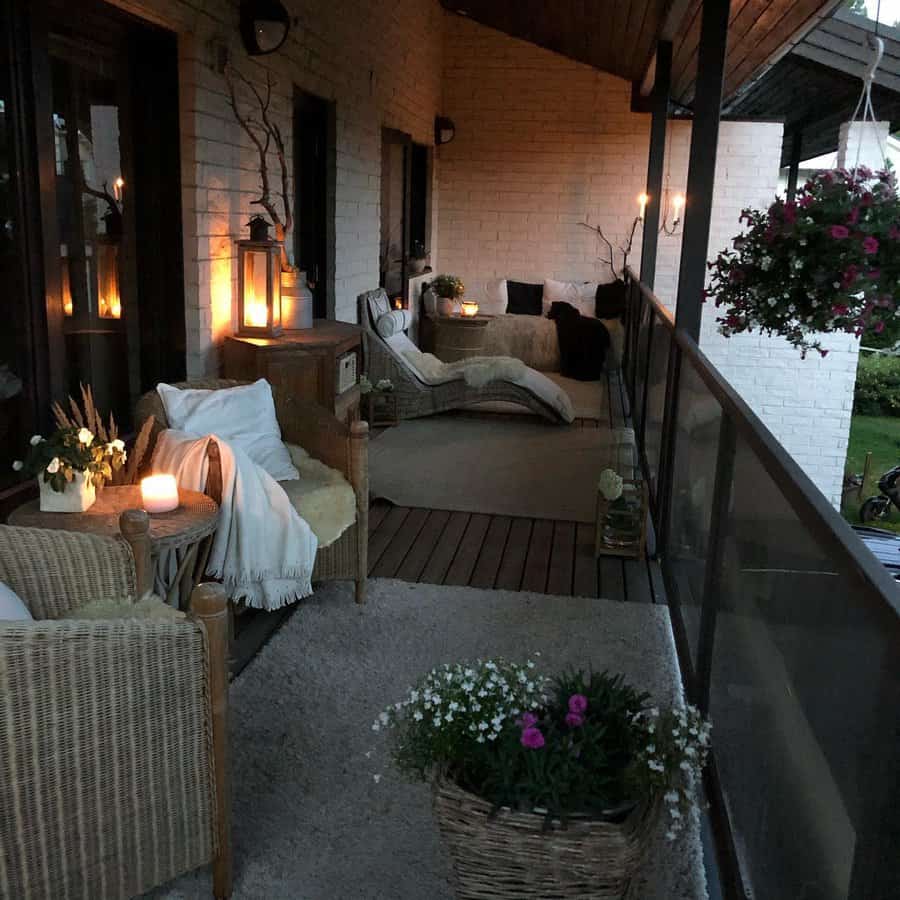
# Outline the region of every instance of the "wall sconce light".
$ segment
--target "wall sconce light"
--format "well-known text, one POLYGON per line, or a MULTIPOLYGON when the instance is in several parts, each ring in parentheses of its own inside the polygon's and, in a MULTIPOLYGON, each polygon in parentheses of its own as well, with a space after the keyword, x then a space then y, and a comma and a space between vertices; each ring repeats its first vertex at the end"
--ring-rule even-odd
POLYGON ((669 236, 674 236, 679 233, 678 230, 682 220, 682 211, 685 205, 685 197, 681 194, 675 194, 671 196, 671 203, 669 192, 667 187, 664 198, 664 205, 661 226, 660 224, 659 233, 669 236), (671 225, 669 221, 670 207, 671 205, 671 225))
POLYGON ((276 337, 282 332, 281 292, 281 243, 267 237, 267 223, 258 216, 251 220, 251 240, 237 240, 238 262, 238 333, 243 336, 276 337))
POLYGON ((249 55, 263 55, 275 52, 283 45, 290 29, 290 16, 280 0, 242 0, 240 7, 240 31, 244 45, 249 55))
POLYGON ((645 215, 646 207, 649 201, 649 197, 646 193, 642 193, 638 196, 637 200, 639 207, 639 213, 638 218, 643 221, 645 215))
POLYGON ((455 136, 456 127, 454 123, 450 118, 442 116, 437 116, 434 123, 435 139, 435 145, 438 146, 451 142, 455 136))

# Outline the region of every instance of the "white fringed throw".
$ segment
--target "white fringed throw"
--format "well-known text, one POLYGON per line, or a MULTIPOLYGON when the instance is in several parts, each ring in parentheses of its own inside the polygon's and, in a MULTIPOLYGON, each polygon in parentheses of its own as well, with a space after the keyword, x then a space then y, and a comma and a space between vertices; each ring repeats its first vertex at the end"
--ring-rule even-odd
POLYGON ((318 540, 307 523, 298 515, 281 486, 241 450, 212 435, 200 438, 168 428, 159 435, 153 458, 153 470, 174 474, 180 486, 190 490, 203 490, 208 473, 207 444, 214 437, 220 448, 222 471, 222 499, 219 522, 207 566, 207 574, 221 579, 233 599, 245 601, 249 606, 271 610, 312 594, 311 580, 318 540))

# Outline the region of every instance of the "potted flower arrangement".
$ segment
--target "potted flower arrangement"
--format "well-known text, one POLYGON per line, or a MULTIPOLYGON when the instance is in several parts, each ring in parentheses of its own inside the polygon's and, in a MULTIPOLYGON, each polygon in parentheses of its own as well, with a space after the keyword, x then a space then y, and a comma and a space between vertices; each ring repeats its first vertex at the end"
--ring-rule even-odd
POLYGON ((461 279, 454 275, 440 274, 431 283, 431 288, 438 298, 437 305, 437 311, 440 316, 451 316, 458 308, 458 300, 465 295, 465 286, 461 279))
POLYGON ((607 468, 601 474, 598 484, 596 538, 596 555, 613 552, 617 555, 643 555, 644 526, 646 519, 643 484, 638 480, 624 478, 613 469, 607 468))
POLYGON ((453 862, 458 898, 492 897, 522 900, 547 897, 621 898, 636 870, 658 817, 664 816, 667 838, 674 840, 694 810, 694 780, 699 777, 707 755, 710 727, 692 706, 665 711, 650 707, 647 694, 638 692, 617 675, 577 672, 549 679, 537 673, 534 659, 522 665, 499 659, 435 668, 411 688, 407 697, 382 712, 372 728, 393 733, 393 759, 403 774, 433 783, 433 808, 453 862))
POLYGON ((817 173, 799 189, 793 202, 778 199, 766 210, 744 209, 740 219, 749 227, 709 265, 713 273, 706 297, 712 296, 724 314, 717 319, 724 336, 756 330, 783 336, 804 355, 813 349, 826 356, 819 337, 822 333, 843 332, 859 336, 879 333, 899 315, 895 299, 900 291, 900 202, 895 175, 889 167, 877 172, 863 167, 817 173))
POLYGON ((86 427, 68 426, 58 428, 48 439, 36 434, 30 440, 30 448, 25 461, 18 460, 13 463, 13 469, 37 477, 40 491, 40 510, 47 512, 84 512, 96 501, 96 490, 112 477, 114 472, 121 468, 127 458, 124 442, 117 438, 105 443, 95 439, 94 433, 86 427))
POLYGON ((427 267, 429 252, 421 240, 416 240, 412 242, 412 248, 408 259, 409 273, 412 277, 423 273, 427 267))

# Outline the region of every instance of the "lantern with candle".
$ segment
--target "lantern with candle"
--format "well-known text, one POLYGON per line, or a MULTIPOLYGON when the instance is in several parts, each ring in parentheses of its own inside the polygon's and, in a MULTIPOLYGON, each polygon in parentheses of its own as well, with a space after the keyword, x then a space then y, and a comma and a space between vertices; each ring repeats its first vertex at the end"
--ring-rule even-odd
POLYGON ((175 477, 170 474, 155 474, 142 479, 140 483, 143 508, 150 514, 159 514, 173 511, 178 508, 179 504, 178 486, 175 477))
POLYGON ((249 220, 251 239, 237 241, 238 259, 238 333, 245 336, 274 337, 282 332, 281 303, 281 243, 268 237, 268 223, 258 215, 249 220))
POLYGON ((477 302, 469 300, 466 300, 461 303, 461 315, 467 317, 474 317, 478 314, 479 306, 477 302))

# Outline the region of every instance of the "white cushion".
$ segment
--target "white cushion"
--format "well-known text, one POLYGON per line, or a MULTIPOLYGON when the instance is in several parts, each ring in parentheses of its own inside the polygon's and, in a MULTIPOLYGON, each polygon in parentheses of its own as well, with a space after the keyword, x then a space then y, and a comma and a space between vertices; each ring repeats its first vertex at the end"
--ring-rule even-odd
POLYGON ((549 279, 545 279, 543 283, 543 299, 542 308, 544 316, 548 313, 552 303, 560 301, 569 303, 578 310, 582 315, 594 317, 596 312, 596 300, 597 282, 562 282, 549 279))
POLYGON ((384 291, 379 291, 374 295, 369 297, 368 303, 372 321, 377 323, 380 317, 390 311, 390 303, 384 291))
POLYGON ((479 303, 479 311, 484 314, 496 316, 506 314, 508 302, 507 279, 496 279, 487 283, 485 287, 484 297, 479 303))
POLYGON ((31 621, 33 618, 28 609, 16 593, 4 583, 0 582, 0 621, 31 621))
POLYGON ((170 427, 197 437, 213 434, 240 449, 277 481, 297 479, 298 473, 282 440, 270 384, 265 379, 261 379, 252 384, 216 390, 194 389, 180 389, 161 383, 156 388, 163 403, 170 427))
POLYGON ((411 324, 411 315, 409 311, 405 310, 393 310, 383 314, 376 320, 376 329, 382 337, 388 338, 394 335, 405 331, 411 324))

